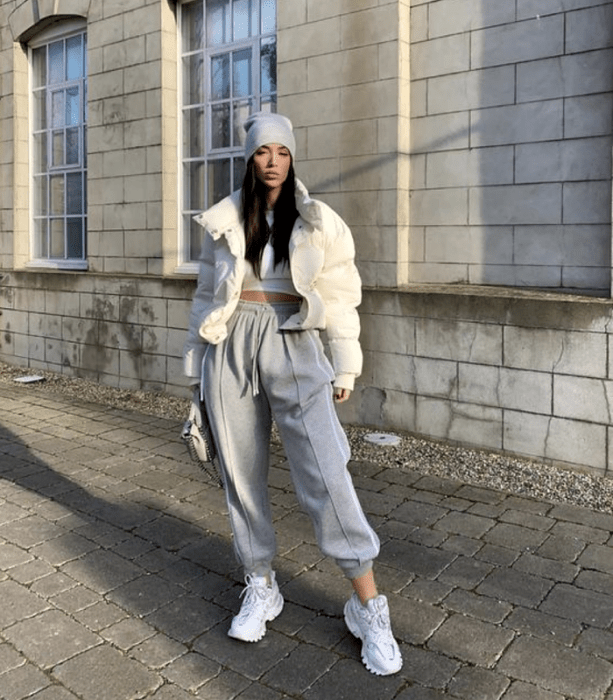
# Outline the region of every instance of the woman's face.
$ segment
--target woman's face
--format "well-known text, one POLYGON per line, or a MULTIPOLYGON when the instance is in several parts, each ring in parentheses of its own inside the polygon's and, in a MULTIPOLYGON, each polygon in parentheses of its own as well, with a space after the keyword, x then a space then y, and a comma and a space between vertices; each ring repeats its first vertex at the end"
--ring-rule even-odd
POLYGON ((256 176, 269 190, 281 190, 283 184, 287 178, 292 159, 289 149, 279 144, 269 144, 259 147, 253 156, 256 176))

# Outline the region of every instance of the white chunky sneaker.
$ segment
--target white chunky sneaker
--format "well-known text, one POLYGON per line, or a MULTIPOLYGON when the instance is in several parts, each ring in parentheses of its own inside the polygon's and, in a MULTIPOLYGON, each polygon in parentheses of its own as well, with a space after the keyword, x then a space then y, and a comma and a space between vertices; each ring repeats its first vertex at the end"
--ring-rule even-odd
POLYGON ((239 614, 233 618, 228 635, 237 639, 248 642, 257 642, 263 637, 266 631, 266 622, 274 620, 280 613, 283 607, 284 601, 272 572, 269 584, 266 577, 249 575, 245 577, 246 587, 241 594, 244 598, 239 614))
POLYGON ((398 672, 402 666, 402 657, 397 643, 392 634, 387 599, 383 594, 369 601, 363 606, 355 592, 345 606, 344 611, 345 621, 350 632, 356 637, 362 640, 362 661, 368 670, 377 675, 390 675, 398 672))

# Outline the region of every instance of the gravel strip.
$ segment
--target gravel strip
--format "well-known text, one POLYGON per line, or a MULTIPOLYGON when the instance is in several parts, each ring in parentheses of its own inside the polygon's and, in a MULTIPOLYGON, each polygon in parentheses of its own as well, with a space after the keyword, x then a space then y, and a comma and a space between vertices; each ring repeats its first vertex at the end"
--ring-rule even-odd
MULTIPOLYGON (((466 448, 395 432, 390 434, 400 437, 399 445, 387 446, 367 443, 363 438, 373 430, 358 426, 345 426, 351 446, 353 461, 369 462, 385 467, 394 466, 421 474, 455 480, 464 483, 498 490, 553 503, 567 503, 613 514, 613 479, 561 468, 538 462, 486 451, 466 448)), ((190 401, 163 393, 117 389, 83 379, 66 376, 44 370, 21 368, 0 362, 0 385, 15 385, 15 378, 32 375, 42 376, 44 381, 26 386, 32 391, 57 393, 74 399, 181 421, 187 416, 190 401)))
POLYGON ((24 385, 31 391, 58 393, 80 401, 140 412, 149 415, 180 420, 185 418, 189 409, 189 401, 166 393, 135 390, 120 389, 103 385, 96 382, 43 370, 13 366, 0 362, 0 385, 16 385, 14 380, 21 377, 34 376, 43 377, 44 381, 24 385))

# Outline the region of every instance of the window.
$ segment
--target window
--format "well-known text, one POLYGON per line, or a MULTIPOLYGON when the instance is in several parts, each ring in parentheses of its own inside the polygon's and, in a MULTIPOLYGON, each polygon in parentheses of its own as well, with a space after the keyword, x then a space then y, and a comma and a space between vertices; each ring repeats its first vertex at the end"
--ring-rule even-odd
POLYGON ((276 0, 194 0, 180 5, 182 75, 182 194, 183 262, 199 258, 202 229, 192 221, 193 215, 211 206, 241 186, 244 173, 242 124, 250 113, 261 110, 276 111, 276 0))
POLYGON ((48 266, 85 268, 86 252, 87 210, 86 197, 86 124, 87 120, 86 47, 86 36, 81 24, 60 23, 30 44, 31 86, 31 161, 32 263, 48 266))

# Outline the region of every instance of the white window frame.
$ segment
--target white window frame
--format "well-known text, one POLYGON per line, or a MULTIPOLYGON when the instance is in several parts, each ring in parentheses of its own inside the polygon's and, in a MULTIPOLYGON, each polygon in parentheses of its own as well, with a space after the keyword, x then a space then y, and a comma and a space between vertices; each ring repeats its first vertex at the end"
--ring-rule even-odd
MULTIPOLYGON (((201 209, 188 209, 186 206, 189 195, 185 188, 190 186, 184 175, 184 169, 189 162, 203 162, 204 173, 203 177, 205 190, 203 197, 205 208, 212 206, 213 202, 207 202, 208 176, 208 165, 211 161, 227 159, 242 159, 243 143, 236 143, 229 147, 213 149, 211 142, 211 104, 220 101, 211 99, 209 92, 211 81, 211 69, 212 59, 218 55, 238 52, 245 49, 251 49, 252 73, 251 107, 250 112, 261 110, 262 98, 272 96, 271 110, 276 111, 277 92, 261 94, 260 75, 261 46, 264 41, 272 39, 276 44, 277 34, 276 21, 274 30, 256 34, 246 39, 216 44, 191 50, 183 45, 183 6, 193 0, 181 0, 178 5, 178 70, 177 83, 179 87, 178 152, 178 251, 178 265, 177 272, 187 274, 197 274, 199 263, 195 260, 190 259, 191 233, 188 223, 192 216, 198 213, 201 209), (204 155, 200 156, 184 152, 183 134, 184 115, 191 109, 204 109, 206 121, 204 155), (205 62, 203 76, 205 86, 203 102, 185 105, 184 100, 184 81, 186 77, 183 72, 184 58, 202 54, 205 62)), ((233 101, 232 95, 228 100, 231 109, 233 101)), ((206 43, 206 25, 203 30, 206 43)), ((230 80, 232 81, 232 70, 230 66, 230 80)), ((208 0, 202 0, 204 6, 208 0)), ((233 168, 229 177, 233 177, 233 168)), ((281 0, 276 0, 276 7, 281 0)), ((230 192, 234 188, 231 183, 230 192)))
MULTIPOLYGON (((72 83, 79 85, 81 98, 79 108, 79 124, 80 128, 79 149, 80 154, 79 163, 73 167, 69 166, 55 168, 51 167, 51 142, 47 142, 47 172, 67 173, 79 171, 82 175, 82 193, 83 213, 78 217, 83 219, 83 258, 65 258, 37 257, 33 254, 39 247, 35 223, 36 215, 35 209, 34 134, 35 129, 34 118, 34 78, 33 51, 56 41, 73 37, 82 34, 87 38, 87 25, 83 19, 69 19, 56 22, 28 42, 29 80, 28 96, 29 100, 29 187, 30 235, 30 259, 27 264, 27 268, 43 268, 67 270, 88 270, 87 251, 87 167, 86 138, 83 132, 87 126, 87 51, 85 42, 85 70, 83 75, 74 81, 66 81, 59 84, 65 87, 72 83)), ((50 92, 50 85, 47 81, 45 89, 48 101, 50 92)), ((51 215, 48 211, 46 218, 51 220, 51 215)), ((65 210, 63 218, 69 218, 65 210)), ((64 192, 65 201, 68 193, 64 192)), ((47 109, 48 117, 51 112, 47 109)), ((51 197, 49 191, 46 196, 51 197)), ((52 128, 47 127, 50 133, 52 128)))

